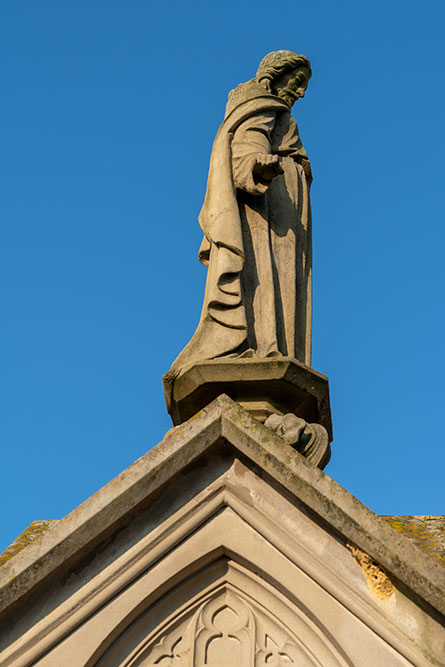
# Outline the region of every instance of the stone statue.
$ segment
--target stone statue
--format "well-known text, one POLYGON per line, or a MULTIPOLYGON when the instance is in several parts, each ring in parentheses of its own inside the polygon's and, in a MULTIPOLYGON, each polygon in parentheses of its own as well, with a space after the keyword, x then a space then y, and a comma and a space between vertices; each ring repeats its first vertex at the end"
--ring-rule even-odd
POLYGON ((207 282, 201 318, 195 334, 163 378, 166 405, 174 424, 178 425, 189 419, 221 394, 226 394, 313 464, 323 468, 329 460, 332 431, 327 377, 310 368, 311 345, 312 277, 311 216, 309 190, 312 180, 310 164, 300 139, 297 125, 290 112, 295 100, 303 98, 311 76, 310 63, 305 56, 283 50, 270 53, 261 61, 255 78, 230 91, 224 119, 213 144, 205 200, 199 218, 204 237, 199 253, 200 261, 208 267, 207 282))
POLYGON ((295 101, 304 96, 311 74, 310 63, 305 56, 283 50, 270 53, 260 63, 256 77, 230 92, 224 120, 215 138, 211 157, 206 196, 199 218, 204 238, 199 254, 200 261, 208 267, 207 283, 201 319, 193 338, 176 360, 163 382, 172 381, 185 368, 198 361, 229 357, 257 357, 288 356, 310 365, 311 343, 311 220, 309 189, 312 180, 309 160, 301 142, 297 125, 289 113, 295 101))

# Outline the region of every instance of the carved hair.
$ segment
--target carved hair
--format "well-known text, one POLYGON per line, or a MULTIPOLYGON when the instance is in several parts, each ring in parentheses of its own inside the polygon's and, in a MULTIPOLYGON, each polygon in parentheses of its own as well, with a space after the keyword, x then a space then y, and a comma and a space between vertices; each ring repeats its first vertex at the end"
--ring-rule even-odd
POLYGON ((312 74, 309 60, 303 55, 286 50, 278 50, 267 54, 261 61, 256 74, 256 78, 259 83, 264 85, 269 91, 271 86, 271 82, 287 71, 297 69, 300 67, 308 68, 310 78, 312 74))

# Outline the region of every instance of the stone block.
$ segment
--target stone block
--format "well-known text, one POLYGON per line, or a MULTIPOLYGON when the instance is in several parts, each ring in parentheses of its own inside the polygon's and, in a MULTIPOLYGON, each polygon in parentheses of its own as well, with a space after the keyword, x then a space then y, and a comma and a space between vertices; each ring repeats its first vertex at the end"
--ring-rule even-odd
POLYGON ((202 409, 221 394, 226 394, 261 422, 265 421, 271 414, 285 414, 292 413, 310 423, 318 423, 325 427, 332 442, 332 425, 330 408, 328 378, 293 358, 287 357, 257 359, 253 358, 222 359, 199 362, 194 364, 179 375, 173 382, 173 387, 165 387, 170 393, 170 413, 174 426, 183 423, 202 409))

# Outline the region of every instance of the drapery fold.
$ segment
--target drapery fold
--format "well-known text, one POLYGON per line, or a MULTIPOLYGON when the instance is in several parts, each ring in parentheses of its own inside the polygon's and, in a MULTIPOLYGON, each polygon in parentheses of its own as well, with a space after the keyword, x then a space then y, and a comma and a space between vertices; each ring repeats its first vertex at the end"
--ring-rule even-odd
POLYGON ((265 93, 264 89, 254 80, 238 87, 229 97, 225 119, 216 136, 212 151, 205 200, 198 220, 205 236, 199 254, 200 261, 208 267, 205 296, 200 321, 192 339, 177 358, 164 378, 164 385, 169 385, 180 372, 198 361, 243 354, 263 356, 283 354, 310 364, 311 274, 311 231, 308 174, 309 162, 298 135, 298 127, 291 117, 288 105, 279 97, 265 93), (279 154, 284 173, 269 182, 258 182, 253 171, 258 154, 279 154))

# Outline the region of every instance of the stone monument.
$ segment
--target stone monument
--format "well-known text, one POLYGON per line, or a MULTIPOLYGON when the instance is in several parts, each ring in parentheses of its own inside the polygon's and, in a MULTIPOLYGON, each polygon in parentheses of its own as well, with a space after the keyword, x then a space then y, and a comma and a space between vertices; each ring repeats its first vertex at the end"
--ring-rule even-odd
POLYGON ((213 144, 205 199, 199 218, 204 237, 199 253, 199 260, 209 268, 201 318, 194 336, 163 378, 167 406, 175 425, 185 421, 219 395, 224 392, 262 421, 275 416, 267 425, 294 436, 294 443, 304 452, 308 446, 322 468, 329 459, 329 441, 332 437, 327 378, 311 369, 312 259, 310 188, 312 177, 310 163, 301 141, 297 124, 290 112, 295 102, 304 97, 311 75, 310 61, 305 57, 284 49, 267 54, 259 65, 255 78, 230 91, 223 122, 213 144))
POLYGON ((255 78, 230 93, 226 116, 214 143, 206 198, 200 220, 205 235, 200 257, 209 267, 202 317, 194 336, 163 380, 167 401, 175 426, 163 440, 63 519, 33 522, 0 557, 0 663, 2 667, 287 667, 444 667, 444 517, 377 516, 321 470, 328 463, 331 432, 327 378, 310 368, 311 302, 310 167, 289 108, 305 91, 311 72, 307 58, 282 50, 265 56, 255 78))

